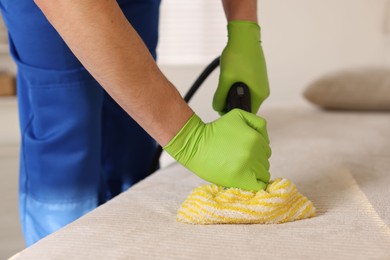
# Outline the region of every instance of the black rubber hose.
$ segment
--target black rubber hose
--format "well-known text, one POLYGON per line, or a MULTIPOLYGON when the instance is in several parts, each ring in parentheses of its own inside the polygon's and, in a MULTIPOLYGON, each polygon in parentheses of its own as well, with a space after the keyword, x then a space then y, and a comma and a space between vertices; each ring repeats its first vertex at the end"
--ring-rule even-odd
MULTIPOLYGON (((220 57, 217 57, 208 65, 198 77, 186 94, 184 98, 185 102, 187 102, 188 103, 199 88, 212 72, 219 66, 220 62, 220 57)), ((158 170, 159 166, 159 161, 163 150, 161 146, 157 146, 155 154, 149 171, 149 175, 158 170)))

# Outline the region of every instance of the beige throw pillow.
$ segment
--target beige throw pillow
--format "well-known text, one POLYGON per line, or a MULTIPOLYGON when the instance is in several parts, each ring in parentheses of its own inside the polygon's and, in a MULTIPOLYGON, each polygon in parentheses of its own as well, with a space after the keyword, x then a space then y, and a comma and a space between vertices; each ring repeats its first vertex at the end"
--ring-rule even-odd
POLYGON ((380 68, 368 68, 366 69, 358 69, 331 74, 323 77, 310 84, 304 92, 305 98, 314 104, 327 109, 369 110, 390 110, 390 69, 380 68))

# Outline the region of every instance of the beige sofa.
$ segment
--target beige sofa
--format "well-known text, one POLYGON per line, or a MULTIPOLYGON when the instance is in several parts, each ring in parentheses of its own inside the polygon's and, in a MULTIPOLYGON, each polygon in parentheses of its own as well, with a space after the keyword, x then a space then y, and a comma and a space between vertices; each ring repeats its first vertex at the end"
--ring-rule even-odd
POLYGON ((312 199, 319 215, 315 218, 279 225, 222 225, 200 226, 183 224, 175 221, 176 211, 192 189, 204 182, 176 163, 156 173, 101 207, 27 249, 14 256, 14 259, 390 259, 390 113, 326 112, 308 108, 274 108, 263 111, 263 116, 268 119, 273 154, 271 160, 271 173, 273 177, 285 177, 291 179, 302 193, 312 199))

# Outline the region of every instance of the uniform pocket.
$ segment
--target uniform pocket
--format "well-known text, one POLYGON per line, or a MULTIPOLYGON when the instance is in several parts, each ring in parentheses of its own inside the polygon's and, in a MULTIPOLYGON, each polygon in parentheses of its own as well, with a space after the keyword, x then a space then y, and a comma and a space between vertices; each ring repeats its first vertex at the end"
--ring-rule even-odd
POLYGON ((96 192, 99 182, 101 150, 101 111, 103 99, 103 89, 84 68, 68 70, 47 70, 18 63, 19 76, 22 80, 18 87, 27 92, 27 99, 19 102, 28 102, 31 116, 30 122, 23 134, 23 150, 26 168, 29 172, 28 177, 29 194, 38 200, 71 200, 88 197, 96 192))

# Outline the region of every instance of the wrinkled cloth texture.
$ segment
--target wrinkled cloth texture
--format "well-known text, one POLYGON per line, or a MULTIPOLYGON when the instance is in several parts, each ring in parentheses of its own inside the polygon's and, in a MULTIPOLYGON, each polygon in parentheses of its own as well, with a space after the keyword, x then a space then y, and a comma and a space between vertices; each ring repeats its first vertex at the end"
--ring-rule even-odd
POLYGON ((177 215, 177 221, 190 224, 276 224, 294 221, 315 216, 315 208, 310 200, 298 192, 297 188, 290 180, 279 178, 268 184, 266 190, 254 191, 247 191, 235 188, 226 188, 212 184, 208 185, 203 185, 194 189, 181 206, 177 215))
MULTIPOLYGON (((19 209, 22 228, 27 246, 68 224, 110 199, 147 176, 156 146, 155 141, 124 111, 111 98, 86 70, 72 53, 60 36, 47 20, 33 0, 16 1, 0 0, 0 8, 9 33, 10 51, 17 65, 17 90, 21 136, 20 174, 19 183, 19 209)), ((119 0, 118 3, 126 16, 140 35, 154 57, 156 53, 159 7, 159 0, 119 0)))

